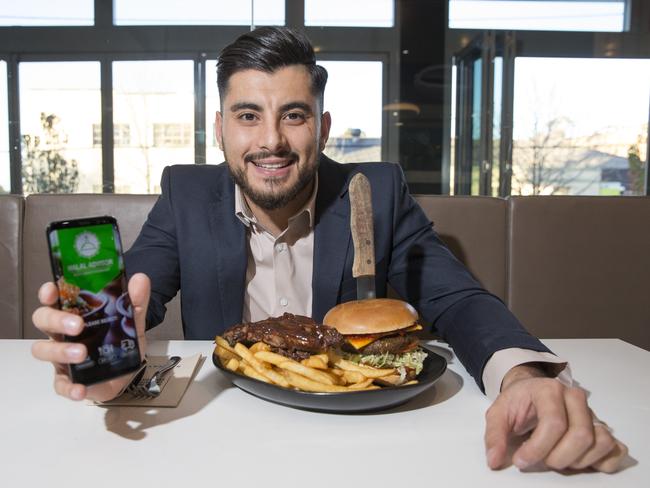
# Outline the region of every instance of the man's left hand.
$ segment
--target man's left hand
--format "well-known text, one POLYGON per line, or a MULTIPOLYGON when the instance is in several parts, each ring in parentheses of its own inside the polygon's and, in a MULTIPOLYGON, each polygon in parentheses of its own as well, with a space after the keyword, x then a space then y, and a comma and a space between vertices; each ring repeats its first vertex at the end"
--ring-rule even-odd
POLYGON ((536 366, 523 365, 513 368, 504 378, 502 391, 487 412, 485 439, 487 460, 490 469, 499 469, 505 466, 508 460, 508 445, 511 437, 530 433, 529 438, 512 454, 512 462, 521 470, 543 463, 549 469, 560 470, 572 469, 577 470, 589 468, 608 473, 618 472, 627 454, 627 447, 613 436, 607 426, 596 418, 587 404, 586 394, 582 388, 565 386, 555 379, 546 377, 536 366))

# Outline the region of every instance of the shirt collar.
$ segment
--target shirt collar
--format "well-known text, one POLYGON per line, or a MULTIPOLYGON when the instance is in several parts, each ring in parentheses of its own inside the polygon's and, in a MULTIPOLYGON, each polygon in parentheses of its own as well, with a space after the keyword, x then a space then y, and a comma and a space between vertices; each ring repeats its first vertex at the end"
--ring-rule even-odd
MULTIPOLYGON (((235 214, 240 221, 249 227, 253 224, 257 224, 257 220, 245 199, 242 191, 239 185, 235 184, 235 214)), ((316 197, 318 190, 318 173, 316 173, 314 177, 314 183, 312 192, 308 200, 302 208, 293 216, 289 220, 289 224, 290 224, 304 213, 306 213, 309 219, 309 228, 312 229, 314 225, 315 217, 315 207, 316 197)))

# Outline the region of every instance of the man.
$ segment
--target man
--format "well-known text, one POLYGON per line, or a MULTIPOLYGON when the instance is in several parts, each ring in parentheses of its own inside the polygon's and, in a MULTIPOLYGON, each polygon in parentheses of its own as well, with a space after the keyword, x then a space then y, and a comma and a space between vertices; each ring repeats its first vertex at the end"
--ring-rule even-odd
MULTIPOLYGON (((385 294, 387 281, 422 314, 451 345, 462 362, 494 402, 488 411, 485 439, 488 465, 495 470, 506 465, 509 435, 531 432, 529 439, 514 454, 513 463, 522 469, 540 463, 554 469, 591 467, 608 473, 618 469, 627 449, 592 415, 582 389, 569 387, 551 377, 565 364, 525 331, 504 305, 481 287, 438 239, 425 215, 409 195, 400 168, 391 164, 339 165, 322 155, 331 124, 330 114, 322 111, 327 72, 315 64, 313 49, 305 37, 286 28, 262 28, 240 37, 222 52, 217 68, 222 108, 216 119, 216 135, 228 163, 217 166, 173 166, 163 171, 161 195, 126 259, 132 277, 128 285, 144 350, 144 328, 162 322, 166 303, 182 288, 183 328, 187 339, 210 339, 241 320, 258 320, 288 311, 321 319, 334 304, 356 298, 351 269, 353 254, 350 240, 347 186, 354 173, 364 172, 373 187, 378 296, 385 294)), ((122 378, 90 387, 72 384, 66 373, 66 363, 78 363, 87 355, 83 345, 58 342, 59 334, 77 335, 82 327, 80 318, 48 307, 56 302, 56 287, 46 283, 39 294, 43 306, 34 313, 34 324, 53 339, 34 344, 33 356, 56 364, 55 391, 74 400, 89 398, 104 400, 114 397, 129 379, 122 378)))

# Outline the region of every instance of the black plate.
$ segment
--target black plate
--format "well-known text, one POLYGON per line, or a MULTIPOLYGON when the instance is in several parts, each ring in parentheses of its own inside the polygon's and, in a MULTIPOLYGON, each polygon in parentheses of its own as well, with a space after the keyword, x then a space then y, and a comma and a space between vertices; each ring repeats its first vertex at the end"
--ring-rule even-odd
POLYGON ((404 403, 431 387, 445 371, 447 364, 445 359, 431 351, 426 350, 428 355, 424 362, 423 370, 418 376, 418 384, 394 387, 384 387, 380 389, 353 392, 321 393, 304 392, 266 383, 229 370, 222 366, 217 356, 213 353, 213 363, 236 386, 246 392, 263 399, 286 406, 315 411, 345 413, 376 411, 392 408, 404 403))

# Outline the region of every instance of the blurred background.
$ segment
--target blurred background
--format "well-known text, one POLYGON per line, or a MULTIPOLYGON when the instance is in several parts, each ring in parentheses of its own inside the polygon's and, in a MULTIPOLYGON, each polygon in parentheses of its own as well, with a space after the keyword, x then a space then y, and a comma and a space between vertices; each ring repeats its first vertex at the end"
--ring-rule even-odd
POLYGON ((646 0, 204 0, 69 0, 58 2, 40 0, 0 1, 0 193, 158 193, 161 170, 168 164, 218 164, 224 160, 214 138, 214 117, 219 104, 216 80, 216 58, 223 47, 253 26, 284 25, 303 29, 314 43, 318 60, 330 73, 324 108, 332 113, 333 126, 325 154, 342 162, 390 160, 401 163, 412 193, 482 195, 646 195, 648 191, 648 140, 650 112, 650 3, 646 0))

